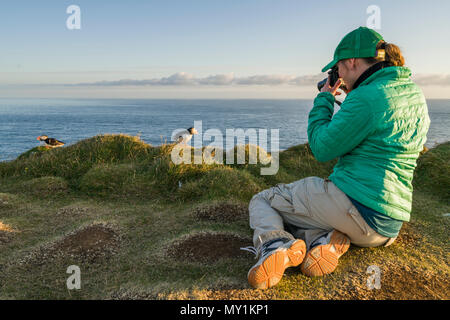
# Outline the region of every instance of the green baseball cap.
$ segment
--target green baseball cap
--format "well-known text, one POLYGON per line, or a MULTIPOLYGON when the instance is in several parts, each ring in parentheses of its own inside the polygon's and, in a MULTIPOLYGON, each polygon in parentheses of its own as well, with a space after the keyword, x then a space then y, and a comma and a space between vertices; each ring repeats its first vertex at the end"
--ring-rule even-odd
POLYGON ((334 53, 334 59, 323 68, 321 72, 324 72, 331 68, 339 61, 343 59, 355 58, 359 58, 376 57, 376 46, 380 40, 384 40, 382 36, 378 33, 372 29, 365 27, 360 27, 352 31, 345 36, 341 41, 337 47, 334 53))

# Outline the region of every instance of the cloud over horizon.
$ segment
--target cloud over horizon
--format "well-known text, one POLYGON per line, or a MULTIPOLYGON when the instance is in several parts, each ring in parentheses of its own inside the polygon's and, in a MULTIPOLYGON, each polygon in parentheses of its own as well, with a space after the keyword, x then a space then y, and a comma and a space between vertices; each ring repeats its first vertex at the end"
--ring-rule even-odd
POLYGON ((320 74, 299 76, 277 74, 267 75, 257 75, 245 77, 235 77, 234 73, 212 75, 202 78, 198 78, 191 74, 184 72, 179 72, 167 77, 140 80, 132 79, 125 79, 109 81, 86 82, 74 84, 69 84, 66 86, 170 86, 186 85, 190 86, 207 85, 217 86, 232 85, 297 85, 301 86, 306 85, 315 85, 316 83, 324 78, 324 74, 320 74))
POLYGON ((412 77, 412 79, 416 84, 424 86, 450 86, 450 75, 448 74, 419 74, 417 75, 412 77))
MULTIPOLYGON (((184 72, 179 72, 166 77, 139 80, 135 79, 124 79, 108 81, 85 82, 73 84, 66 84, 66 86, 75 86, 79 87, 88 86, 102 86, 106 87, 111 86, 231 86, 236 85, 240 86, 259 85, 276 86, 283 85, 306 86, 314 85, 319 81, 326 77, 326 73, 321 73, 310 75, 297 76, 280 74, 258 75, 243 77, 236 77, 234 73, 212 75, 198 78, 191 74, 184 72)), ((417 74, 411 78, 417 84, 423 86, 450 86, 450 75, 446 74, 417 74)))

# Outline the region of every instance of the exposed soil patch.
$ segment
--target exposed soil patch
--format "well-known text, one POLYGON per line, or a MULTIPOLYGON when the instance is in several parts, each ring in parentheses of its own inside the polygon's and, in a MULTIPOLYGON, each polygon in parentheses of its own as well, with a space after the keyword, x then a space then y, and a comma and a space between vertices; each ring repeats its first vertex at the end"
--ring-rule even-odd
POLYGON ((93 262, 103 257, 109 256, 117 252, 121 239, 120 235, 113 227, 106 224, 95 224, 77 230, 54 242, 40 247, 35 251, 24 259, 21 263, 27 263, 42 264, 52 259, 63 257, 70 257, 89 262, 93 262))
POLYGON ((232 222, 237 220, 246 219, 248 218, 248 205, 239 204, 226 202, 220 202, 218 203, 200 206, 194 209, 193 214, 197 218, 201 220, 213 221, 222 222, 232 222))
POLYGON ((101 225, 93 225, 79 231, 73 234, 67 236, 60 241, 55 244, 54 249, 61 251, 65 253, 78 255, 79 254, 86 254, 93 253, 99 251, 103 251, 104 248, 114 243, 115 239, 114 240, 115 233, 113 230, 101 225))
POLYGON ((167 253, 169 257, 182 261, 203 262, 215 262, 221 259, 234 258, 239 258, 248 257, 250 253, 240 250, 240 248, 251 245, 251 239, 242 237, 234 234, 222 233, 211 233, 203 232, 187 236, 183 239, 176 240, 168 250, 167 253))

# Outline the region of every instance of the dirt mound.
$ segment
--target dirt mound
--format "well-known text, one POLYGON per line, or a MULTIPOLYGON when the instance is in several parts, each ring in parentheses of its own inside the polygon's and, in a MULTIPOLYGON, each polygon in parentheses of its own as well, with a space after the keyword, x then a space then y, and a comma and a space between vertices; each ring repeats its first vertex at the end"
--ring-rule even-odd
POLYGON ((248 205, 239 204, 226 202, 213 203, 215 204, 203 205, 198 207, 193 210, 193 215, 197 218, 201 220, 213 221, 222 222, 231 222, 242 219, 248 219, 248 205))
POLYGON ((115 232, 111 229, 101 225, 92 225, 67 236, 55 244, 54 249, 68 254, 75 255, 88 254, 95 253, 99 251, 103 251, 106 247, 113 245, 115 241, 115 232))
POLYGON ((180 261, 203 262, 215 262, 221 259, 240 258, 247 257, 249 256, 248 252, 240 250, 240 248, 251 245, 251 239, 242 237, 234 234, 224 233, 211 233, 205 232, 195 234, 176 240, 168 250, 167 254, 170 257, 180 261))
POLYGON ((113 227, 106 224, 93 224, 75 231, 67 235, 62 238, 51 243, 40 247, 22 260, 19 264, 36 264, 41 265, 53 259, 65 257, 69 257, 88 262, 94 262, 100 258, 109 256, 116 253, 121 242, 121 238, 119 234, 113 227))

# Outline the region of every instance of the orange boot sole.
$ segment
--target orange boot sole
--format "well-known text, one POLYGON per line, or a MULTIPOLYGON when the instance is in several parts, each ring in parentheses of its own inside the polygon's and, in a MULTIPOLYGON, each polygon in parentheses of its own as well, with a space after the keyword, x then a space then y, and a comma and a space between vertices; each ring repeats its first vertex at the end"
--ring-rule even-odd
POLYGON ((310 250, 307 254, 301 266, 301 271, 308 276, 321 276, 332 273, 337 268, 339 257, 343 255, 350 247, 350 239, 340 232, 335 230, 331 235, 329 244, 319 245, 310 250))
POLYGON ((276 251, 265 259, 261 264, 253 267, 248 274, 248 281, 251 286, 258 289, 266 289, 275 285, 280 281, 286 268, 297 266, 302 263, 306 253, 306 243, 302 240, 298 239, 288 248, 286 248, 276 251))

